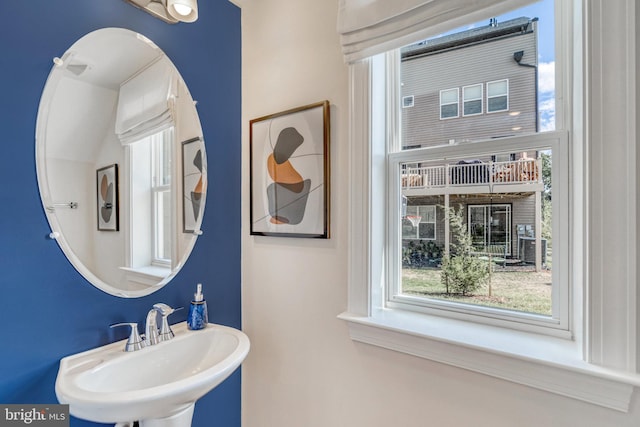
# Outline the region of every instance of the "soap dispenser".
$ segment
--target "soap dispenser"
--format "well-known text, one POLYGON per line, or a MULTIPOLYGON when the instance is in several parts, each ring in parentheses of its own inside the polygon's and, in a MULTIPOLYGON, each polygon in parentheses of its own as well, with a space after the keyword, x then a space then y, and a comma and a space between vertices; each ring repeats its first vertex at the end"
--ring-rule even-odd
POLYGON ((207 305, 202 292, 202 284, 197 284, 197 290, 194 296, 194 300, 191 302, 188 315, 187 322, 188 329, 193 330, 198 330, 203 329, 207 326, 208 320, 207 305))

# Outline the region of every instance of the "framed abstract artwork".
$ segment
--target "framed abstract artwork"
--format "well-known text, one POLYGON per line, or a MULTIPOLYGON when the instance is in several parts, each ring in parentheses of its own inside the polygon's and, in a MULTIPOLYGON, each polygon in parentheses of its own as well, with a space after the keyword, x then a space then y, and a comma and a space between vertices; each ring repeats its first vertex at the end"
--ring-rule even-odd
POLYGON ((255 119, 250 122, 250 235, 257 235, 289 237, 329 238, 330 191, 329 187, 330 109, 329 100, 316 103, 255 119))
POLYGON ((100 231, 119 231, 119 207, 118 164, 113 164, 96 170, 97 181, 97 229, 100 231))
POLYGON ((205 158, 203 154, 204 142, 201 138, 197 137, 182 142, 182 160, 183 182, 183 233, 193 233, 199 231, 199 226, 204 208, 204 198, 206 187, 206 167, 205 158))

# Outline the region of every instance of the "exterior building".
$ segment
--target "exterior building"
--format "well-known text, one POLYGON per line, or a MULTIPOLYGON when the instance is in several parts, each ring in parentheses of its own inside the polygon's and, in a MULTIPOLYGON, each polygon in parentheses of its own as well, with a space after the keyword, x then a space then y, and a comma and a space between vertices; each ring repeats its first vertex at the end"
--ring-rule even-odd
MULTIPOLYGON (((499 23, 494 19, 486 26, 436 38, 404 48, 401 53, 402 97, 402 147, 408 149, 467 143, 534 132, 538 132, 537 83, 537 20, 524 17, 499 23)), ((471 158, 426 161, 403 165, 401 184, 407 207, 403 221, 403 238, 406 243, 416 239, 433 241, 448 252, 449 232, 446 212, 448 207, 462 209, 475 249, 480 253, 491 253, 532 263, 539 269, 544 262, 545 242, 540 235, 543 185, 541 152, 514 150, 471 158)))

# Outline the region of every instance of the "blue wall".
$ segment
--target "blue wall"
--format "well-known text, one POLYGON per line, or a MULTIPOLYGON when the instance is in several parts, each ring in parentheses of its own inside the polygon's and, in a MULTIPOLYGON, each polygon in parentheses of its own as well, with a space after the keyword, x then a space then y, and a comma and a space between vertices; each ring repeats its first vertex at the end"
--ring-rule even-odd
MULTIPOLYGON (((210 312, 210 321, 240 328, 240 191, 241 141, 240 80, 240 10, 226 0, 199 1, 199 20, 192 24, 168 25, 120 0, 30 0, 0 3, 0 80, 2 84, 0 103, 0 342, 0 403, 57 403, 54 388, 59 358, 122 338, 126 332, 109 330, 108 324, 123 321, 142 321, 152 304, 161 301, 173 306, 187 306, 197 282, 203 282, 210 312), (37 111, 41 93, 55 56, 61 56, 72 43, 88 32, 105 27, 124 27, 144 34, 166 52, 181 73, 198 105, 208 155, 209 183, 207 205, 202 228, 205 234, 200 237, 188 262, 173 281, 151 296, 135 299, 116 298, 94 288, 74 270, 55 242, 46 238, 50 231, 40 202, 36 179, 34 138, 37 111)), ((240 426, 240 373, 236 373, 196 404, 194 427, 240 426)), ((95 424, 72 418, 71 426, 90 426, 95 424)), ((172 316, 175 323, 187 317, 184 309, 172 316)))

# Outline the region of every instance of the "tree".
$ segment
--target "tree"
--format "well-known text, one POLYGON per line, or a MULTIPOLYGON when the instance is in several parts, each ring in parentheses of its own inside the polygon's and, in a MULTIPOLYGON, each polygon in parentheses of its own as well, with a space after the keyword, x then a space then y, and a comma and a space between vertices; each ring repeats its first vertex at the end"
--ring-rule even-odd
POLYGON ((448 208, 450 228, 451 234, 453 238, 451 244, 451 252, 443 257, 442 264, 441 280, 445 287, 447 295, 451 292, 465 295, 476 290, 481 285, 489 279, 492 266, 472 254, 472 240, 465 224, 462 212, 462 208, 456 209, 452 208, 448 208))
POLYGON ((549 245, 551 245, 552 231, 552 160, 550 152, 541 152, 542 168, 542 176, 544 189, 542 195, 542 237, 546 239, 549 245))

